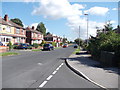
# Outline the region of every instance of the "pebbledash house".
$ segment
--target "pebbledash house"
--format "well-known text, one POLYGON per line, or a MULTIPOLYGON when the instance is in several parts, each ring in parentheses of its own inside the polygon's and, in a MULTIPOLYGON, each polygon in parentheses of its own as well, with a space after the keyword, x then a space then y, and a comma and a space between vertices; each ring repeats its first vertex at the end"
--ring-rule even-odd
POLYGON ((8 15, 5 15, 4 18, 1 18, 0 16, 0 40, 6 47, 9 42, 10 40, 12 44, 17 43, 26 43, 26 30, 22 27, 14 23, 10 20, 9 19, 8 15))

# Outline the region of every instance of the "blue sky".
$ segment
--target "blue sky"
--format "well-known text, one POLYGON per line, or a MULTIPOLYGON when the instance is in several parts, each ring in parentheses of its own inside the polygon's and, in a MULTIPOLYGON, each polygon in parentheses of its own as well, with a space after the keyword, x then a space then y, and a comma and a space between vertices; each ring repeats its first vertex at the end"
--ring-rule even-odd
POLYGON ((89 15, 89 35, 91 35, 95 36, 96 32, 96 31, 95 27, 97 26, 101 28, 105 23, 105 21, 110 20, 114 27, 116 27, 117 24, 118 26, 118 12, 117 7, 118 9, 118 3, 116 2, 69 2, 66 0, 59 0, 59 2, 55 2, 58 0, 49 0, 49 2, 46 0, 41 0, 41 2, 2 2, 2 16, 3 18, 5 14, 9 14, 8 15, 10 19, 15 18, 20 18, 24 24, 26 26, 30 26, 34 25, 36 26, 39 22, 43 22, 45 25, 48 31, 59 36, 61 36, 65 35, 69 40, 73 40, 79 36, 78 33, 78 26, 80 26, 80 35, 82 39, 86 39, 86 23, 87 18, 84 14, 84 13, 88 13, 89 15), (65 1, 65 3, 64 4, 60 4, 64 2, 61 1, 65 1))

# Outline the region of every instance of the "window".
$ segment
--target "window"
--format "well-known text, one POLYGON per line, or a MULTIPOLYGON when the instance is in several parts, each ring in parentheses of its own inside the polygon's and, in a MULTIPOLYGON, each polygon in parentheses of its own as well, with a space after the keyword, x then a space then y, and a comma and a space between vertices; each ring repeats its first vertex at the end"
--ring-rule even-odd
POLYGON ((2 25, 0 25, 0 31, 2 31, 2 25))
POLYGON ((18 28, 16 28, 16 33, 19 34, 20 33, 20 29, 18 28))
POLYGON ((10 25, 9 27, 8 25, 6 31, 10 33, 11 31, 10 25))
POLYGON ((6 38, 6 42, 9 42, 11 40, 8 38, 6 38))

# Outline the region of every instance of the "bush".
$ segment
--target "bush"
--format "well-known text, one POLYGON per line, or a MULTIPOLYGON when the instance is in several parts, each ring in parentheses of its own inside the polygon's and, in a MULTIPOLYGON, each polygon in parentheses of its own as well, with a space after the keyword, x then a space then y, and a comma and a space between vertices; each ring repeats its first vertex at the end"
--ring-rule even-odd
POLYGON ((54 46, 56 46, 56 43, 54 42, 50 43, 54 46))
POLYGON ((10 42, 12 41, 9 41, 8 46, 9 46, 9 50, 11 50, 13 47, 12 43, 10 42))
POLYGON ((118 34, 113 31, 109 31, 109 32, 105 34, 103 33, 102 33, 97 37, 91 37, 90 41, 89 42, 88 50, 90 50, 91 54, 96 57, 100 57, 101 50, 102 51, 115 52, 115 55, 118 57, 120 57, 120 34, 118 34))
POLYGON ((42 41, 40 45, 41 46, 42 46, 47 43, 43 40, 42 41))
POLYGON ((33 47, 38 48, 39 44, 35 43, 33 43, 33 47))

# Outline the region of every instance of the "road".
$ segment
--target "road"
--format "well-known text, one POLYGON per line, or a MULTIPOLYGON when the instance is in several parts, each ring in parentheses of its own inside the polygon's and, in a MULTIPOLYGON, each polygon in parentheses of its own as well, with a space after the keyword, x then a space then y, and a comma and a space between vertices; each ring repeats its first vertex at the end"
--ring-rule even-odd
POLYGON ((7 56, 2 58, 2 87, 5 88, 100 88, 86 80, 81 77, 77 75, 68 68, 65 64, 64 60, 69 57, 69 55, 75 50, 71 45, 70 47, 57 49, 53 51, 43 51, 39 52, 27 51, 15 51, 21 53, 21 55, 11 56, 7 56))

